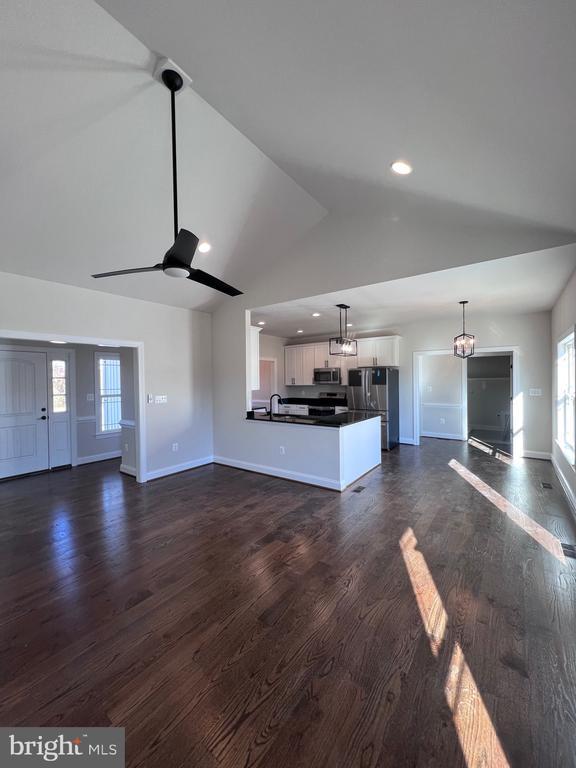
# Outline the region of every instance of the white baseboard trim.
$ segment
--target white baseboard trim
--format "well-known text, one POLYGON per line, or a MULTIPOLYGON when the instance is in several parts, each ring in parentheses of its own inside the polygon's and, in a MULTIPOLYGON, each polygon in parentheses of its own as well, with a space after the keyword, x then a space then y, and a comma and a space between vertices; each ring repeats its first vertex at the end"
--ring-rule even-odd
POLYGON ((122 464, 120 466, 120 471, 121 473, 129 475, 135 477, 137 476, 137 472, 135 467, 132 467, 128 465, 122 464))
POLYGON ((281 478, 338 491, 344 490, 344 486, 336 481, 329 478, 303 473, 295 472, 278 467, 256 464, 234 459, 218 456, 214 456, 214 463, 223 465, 270 476, 281 478))
POLYGON ((422 432, 421 435, 423 437, 427 437, 441 439, 457 440, 462 441, 463 439, 460 434, 450 434, 440 433, 426 432, 422 432))
POLYGON ((148 472, 146 476, 147 481, 153 480, 192 469, 209 464, 214 463, 214 457, 210 456, 166 467, 148 472))
POLYGON ((573 514, 576 516, 576 497, 565 476, 554 456, 552 456, 551 461, 552 461, 552 465, 558 478, 569 505, 573 514))
POLYGON ((551 454, 548 452, 533 451, 525 450, 523 452, 523 458, 537 459, 551 461, 551 454))
POLYGON ((77 465, 81 465, 85 464, 98 462, 116 458, 121 458, 121 451, 111 451, 105 453, 94 455, 82 457, 77 457, 77 465))
POLYGON ((414 445, 418 445, 418 444, 414 438, 410 437, 401 437, 403 436, 399 437, 399 443, 401 444, 414 445))

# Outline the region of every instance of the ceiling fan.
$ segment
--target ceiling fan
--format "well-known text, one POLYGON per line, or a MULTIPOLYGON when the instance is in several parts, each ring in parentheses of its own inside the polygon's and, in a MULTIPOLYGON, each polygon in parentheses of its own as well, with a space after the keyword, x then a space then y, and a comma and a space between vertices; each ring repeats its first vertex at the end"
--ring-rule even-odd
POLYGON ((183 77, 173 69, 165 69, 161 75, 164 84, 170 92, 171 102, 172 169, 173 177, 174 237, 174 243, 164 256, 162 262, 146 267, 105 272, 92 275, 94 279, 121 275, 160 271, 171 277, 185 278, 209 287, 230 296, 237 296, 243 293, 239 290, 200 269, 193 268, 191 264, 199 242, 199 238, 187 229, 178 229, 177 169, 176 138, 175 95, 183 87, 183 77))

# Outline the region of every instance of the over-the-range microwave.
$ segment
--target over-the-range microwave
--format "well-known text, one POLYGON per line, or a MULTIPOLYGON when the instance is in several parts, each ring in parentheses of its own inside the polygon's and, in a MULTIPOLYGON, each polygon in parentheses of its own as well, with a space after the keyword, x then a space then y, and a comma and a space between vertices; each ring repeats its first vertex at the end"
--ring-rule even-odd
POLYGON ((314 369, 314 384, 341 384, 341 372, 340 368, 334 367, 332 368, 318 368, 314 369))

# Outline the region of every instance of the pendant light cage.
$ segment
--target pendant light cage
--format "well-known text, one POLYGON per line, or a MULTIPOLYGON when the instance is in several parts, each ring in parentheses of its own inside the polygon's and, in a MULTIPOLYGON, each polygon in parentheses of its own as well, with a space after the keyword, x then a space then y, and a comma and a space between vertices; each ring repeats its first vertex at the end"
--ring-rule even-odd
POLYGON ((465 327, 465 307, 468 301, 461 301, 459 302, 462 306, 462 324, 463 326, 462 333, 455 337, 454 336, 453 344, 454 356, 463 359, 473 356, 475 351, 475 336, 467 333, 465 327))
POLYGON ((357 356, 357 340, 346 336, 347 320, 348 320, 347 313, 351 306, 344 304, 338 304, 339 312, 339 336, 329 338, 329 354, 339 356, 357 356), (343 313, 344 315, 344 324, 343 321, 343 313))

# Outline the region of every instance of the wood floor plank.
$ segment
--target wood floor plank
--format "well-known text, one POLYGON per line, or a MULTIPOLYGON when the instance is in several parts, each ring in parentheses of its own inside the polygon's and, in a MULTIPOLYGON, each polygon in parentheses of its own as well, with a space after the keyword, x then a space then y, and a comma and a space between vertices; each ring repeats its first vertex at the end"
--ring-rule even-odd
POLYGON ((576 542, 575 524, 549 462, 529 460, 506 463, 464 443, 427 439, 421 447, 404 446, 383 457, 382 465, 342 494, 212 464, 141 486, 117 472, 117 461, 0 483, 0 725, 117 725, 126 727, 128 768, 369 768, 576 767, 576 561, 557 557, 537 536, 542 529, 561 541, 576 542), (522 514, 505 515, 505 502, 522 514))

